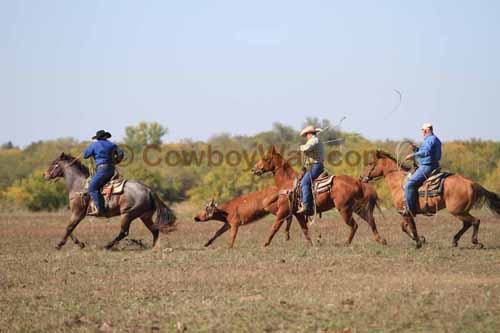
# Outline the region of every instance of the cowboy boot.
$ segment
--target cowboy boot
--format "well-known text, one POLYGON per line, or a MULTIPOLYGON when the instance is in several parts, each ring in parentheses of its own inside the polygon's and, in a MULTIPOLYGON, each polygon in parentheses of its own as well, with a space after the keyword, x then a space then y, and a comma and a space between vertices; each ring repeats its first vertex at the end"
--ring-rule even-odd
POLYGON ((296 213, 298 214, 302 214, 308 216, 310 216, 314 214, 312 207, 306 204, 302 204, 300 208, 298 209, 296 213))

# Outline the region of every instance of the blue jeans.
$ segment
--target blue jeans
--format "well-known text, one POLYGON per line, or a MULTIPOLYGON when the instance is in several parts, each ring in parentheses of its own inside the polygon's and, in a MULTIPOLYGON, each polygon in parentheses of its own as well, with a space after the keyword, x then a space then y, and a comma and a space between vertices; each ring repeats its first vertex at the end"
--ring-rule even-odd
POLYGON ((104 213, 105 211, 104 201, 102 196, 100 192, 102 187, 113 177, 116 168, 112 165, 101 166, 96 168, 96 173, 91 180, 88 187, 88 191, 92 199, 99 211, 99 213, 104 213))
POLYGON ((416 213, 417 207, 418 193, 418 189, 436 168, 440 166, 424 165, 420 165, 419 167, 407 182, 405 188, 406 206, 412 213, 416 213))
POLYGON ((305 206, 311 209, 313 205, 312 186, 312 182, 322 173, 324 169, 322 164, 316 163, 312 165, 310 170, 305 173, 301 181, 302 196, 302 200, 305 206))

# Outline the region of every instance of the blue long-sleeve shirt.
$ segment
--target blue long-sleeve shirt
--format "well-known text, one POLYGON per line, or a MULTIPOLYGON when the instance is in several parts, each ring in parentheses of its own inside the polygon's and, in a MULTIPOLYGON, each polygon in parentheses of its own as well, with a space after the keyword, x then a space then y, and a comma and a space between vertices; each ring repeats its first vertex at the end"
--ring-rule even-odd
POLYGON ((413 155, 418 158, 421 165, 427 165, 435 167, 439 167, 439 162, 441 159, 442 149, 442 145, 440 140, 434 134, 430 134, 424 138, 423 143, 413 155))
POLYGON ((114 165, 113 156, 113 152, 116 150, 121 159, 125 153, 115 144, 107 140, 97 140, 89 145, 85 151, 83 156, 86 160, 90 157, 94 157, 97 166, 104 164, 109 164, 114 165))

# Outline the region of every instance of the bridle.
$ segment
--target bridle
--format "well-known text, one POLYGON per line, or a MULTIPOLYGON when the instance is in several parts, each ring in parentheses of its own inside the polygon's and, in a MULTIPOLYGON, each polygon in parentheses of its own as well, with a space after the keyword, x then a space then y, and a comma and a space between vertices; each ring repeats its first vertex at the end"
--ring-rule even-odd
POLYGON ((60 176, 55 176, 50 178, 49 181, 53 181, 55 182, 59 180, 59 177, 64 176, 64 171, 68 168, 72 166, 76 161, 78 161, 82 154, 80 154, 68 163, 66 164, 60 162, 62 161, 58 161, 55 165, 56 168, 62 168, 62 175, 60 176))
MULTIPOLYGON (((259 172, 258 176, 260 176, 270 172, 274 175, 272 176, 274 176, 277 170, 284 167, 284 162, 282 165, 278 167, 275 164, 274 167, 272 170, 261 170, 263 169, 257 170, 259 172)), ((272 161, 272 157, 268 158, 263 158, 263 159, 265 163, 269 163, 272 161)))
POLYGON ((373 163, 373 164, 370 170, 366 176, 359 177, 362 182, 367 183, 371 181, 376 181, 380 179, 385 177, 387 175, 395 172, 399 172, 400 170, 399 168, 388 171, 386 173, 376 177, 372 177, 371 174, 375 169, 376 167, 376 163, 373 163))

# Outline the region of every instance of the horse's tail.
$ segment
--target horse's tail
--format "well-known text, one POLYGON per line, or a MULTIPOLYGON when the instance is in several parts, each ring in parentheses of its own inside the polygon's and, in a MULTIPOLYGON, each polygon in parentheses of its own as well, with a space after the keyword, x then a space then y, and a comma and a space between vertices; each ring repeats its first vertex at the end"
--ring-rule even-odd
POLYGON ((176 216, 173 210, 168 207, 158 196, 157 194, 151 191, 150 195, 155 207, 156 211, 156 218, 155 222, 161 232, 166 233, 173 232, 176 228, 175 224, 176 222, 176 216))
POLYGON ((497 194, 486 189, 482 186, 476 183, 474 183, 473 187, 478 194, 478 198, 475 204, 475 207, 482 207, 485 203, 492 212, 493 212, 496 217, 500 217, 500 196, 497 194))

